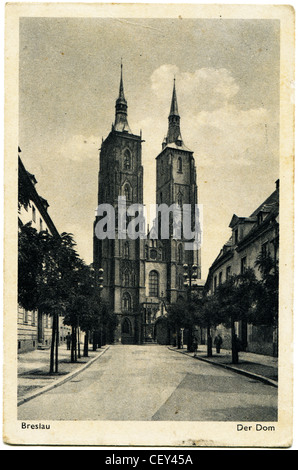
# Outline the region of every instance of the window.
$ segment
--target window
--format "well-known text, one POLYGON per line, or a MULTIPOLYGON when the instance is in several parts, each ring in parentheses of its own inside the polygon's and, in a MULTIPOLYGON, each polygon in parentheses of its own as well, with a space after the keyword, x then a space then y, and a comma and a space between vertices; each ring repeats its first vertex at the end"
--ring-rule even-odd
POLYGON ((216 290, 217 284, 217 276, 214 276, 214 292, 216 290))
POLYGON ((263 221, 263 213, 261 212, 259 212, 257 216, 258 224, 259 226, 263 221))
POLYGON ((235 229, 234 235, 235 239, 235 244, 239 243, 238 242, 238 229, 235 229))
POLYGON ((222 282, 222 272, 220 272, 219 275, 219 286, 222 282))
POLYGON ((124 187, 124 195, 126 199, 126 200, 130 200, 131 198, 130 188, 128 184, 127 183, 124 187))
POLYGON ((125 311, 130 311, 131 309, 131 299, 130 294, 126 292, 127 293, 124 293, 122 301, 123 309, 125 311))
POLYGON ((40 227, 40 231, 44 230, 43 229, 43 222, 41 218, 40 219, 40 225, 39 223, 40 227))
POLYGON ((178 204, 181 208, 183 204, 183 202, 182 194, 180 191, 178 194, 178 204))
POLYGON ((231 275, 231 266, 227 266, 226 271, 226 280, 228 280, 231 275))
POLYGON ((23 319, 24 323, 28 323, 28 312, 25 308, 24 311, 24 321, 23 319))
POLYGON ((124 286, 129 286, 129 273, 127 269, 124 273, 123 278, 123 282, 124 286))
POLYGON ((124 256, 125 258, 129 258, 129 243, 127 242, 125 242, 124 247, 124 256))
POLYGON ((179 244, 178 249, 178 263, 183 263, 183 249, 182 244, 179 244))
POLYGON ((129 151, 130 150, 126 150, 124 153, 124 167, 126 170, 130 170, 131 168, 131 155, 129 151))
POLYGON ((178 156, 177 167, 178 172, 182 172, 182 159, 183 158, 179 157, 178 156))
POLYGON ((149 296, 156 297, 160 296, 159 295, 159 275, 157 271, 151 271, 149 274, 149 296))
POLYGON ((242 275, 245 271, 247 267, 247 260, 246 256, 242 258, 241 261, 241 273, 242 275))

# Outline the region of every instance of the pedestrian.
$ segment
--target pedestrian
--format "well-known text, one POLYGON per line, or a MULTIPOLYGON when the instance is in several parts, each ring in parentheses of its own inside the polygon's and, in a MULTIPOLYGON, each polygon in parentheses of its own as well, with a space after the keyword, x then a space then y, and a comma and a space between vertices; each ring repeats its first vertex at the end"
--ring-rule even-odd
POLYGON ((69 332, 68 333, 66 337, 67 346, 67 350, 70 350, 71 348, 71 336, 69 332))
POLYGON ((216 347, 216 352, 219 353, 220 353, 220 351, 222 343, 222 338, 220 334, 219 334, 215 337, 214 342, 214 343, 216 347))

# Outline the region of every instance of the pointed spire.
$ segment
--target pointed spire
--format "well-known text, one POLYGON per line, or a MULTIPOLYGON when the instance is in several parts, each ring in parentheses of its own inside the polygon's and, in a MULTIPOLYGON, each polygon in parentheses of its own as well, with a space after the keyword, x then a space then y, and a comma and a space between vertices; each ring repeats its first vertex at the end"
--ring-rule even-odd
POLYGON ((127 120, 127 102, 124 95, 123 76, 123 70, 122 57, 121 59, 121 69, 120 78, 119 95, 115 106, 116 110, 115 117, 115 121, 114 128, 116 131, 125 132, 131 133, 127 120))
POLYGON ((124 94, 123 79, 123 70, 122 57, 121 59, 121 67, 120 82, 119 93, 119 97, 118 99, 124 100, 126 102, 124 94))
POLYGON ((166 139, 167 144, 171 143, 175 143, 180 146, 183 144, 182 139, 180 131, 180 118, 178 110, 178 106, 176 92, 175 79, 174 77, 174 81, 172 97, 170 112, 168 119, 169 124, 168 125, 168 131, 166 139))
POLYGON ((174 78, 173 92, 172 97, 171 107, 170 112, 170 116, 173 115, 179 116, 177 100, 176 92, 175 81, 176 79, 174 78))

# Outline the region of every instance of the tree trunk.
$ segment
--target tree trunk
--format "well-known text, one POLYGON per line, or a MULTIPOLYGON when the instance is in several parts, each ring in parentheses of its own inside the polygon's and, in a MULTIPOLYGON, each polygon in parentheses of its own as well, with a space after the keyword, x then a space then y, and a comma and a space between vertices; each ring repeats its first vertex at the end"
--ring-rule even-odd
POLYGON ((72 337, 71 354, 71 362, 76 362, 76 329, 73 325, 72 328, 72 337))
POLYGON ((55 320, 56 338, 55 356, 55 372, 58 373, 58 354, 59 336, 59 318, 57 313, 55 313, 55 320))
POLYGON ((84 354, 83 352, 84 357, 88 357, 88 351, 89 337, 89 333, 88 329, 85 333, 84 344, 84 354))
POLYGON ((77 331, 77 337, 78 353, 78 358, 81 358, 80 347, 80 331, 78 326, 77 331))
POLYGON ((97 347, 97 335, 96 331, 93 331, 93 351, 96 351, 97 347))
POLYGON ((232 363, 234 364, 238 364, 239 359, 238 352, 238 345, 237 338, 235 332, 235 325, 233 319, 232 322, 231 328, 232 338, 232 363))
POLYGON ((50 374, 53 373, 54 373, 54 361, 55 343, 56 330, 55 323, 55 314, 52 319, 52 338, 51 343, 50 362, 50 374))
POLYGON ((208 325, 207 328, 207 357, 212 357, 212 339, 210 331, 210 325, 208 325))

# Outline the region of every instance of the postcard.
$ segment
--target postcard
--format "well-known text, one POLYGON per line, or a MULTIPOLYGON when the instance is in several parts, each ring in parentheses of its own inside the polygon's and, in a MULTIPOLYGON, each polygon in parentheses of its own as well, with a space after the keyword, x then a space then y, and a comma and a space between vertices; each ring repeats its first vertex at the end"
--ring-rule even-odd
MULTIPOLYGON (((184 448, 290 448, 293 436, 293 308, 294 244, 294 7, 281 5, 57 3, 19 3, 7 3, 5 10, 4 307, 3 441, 8 446, 80 446, 104 448, 173 448, 185 461, 184 448)), ((139 459, 124 462, 112 453, 107 464, 141 465, 139 459)), ((159 464, 157 454, 152 454, 149 464, 159 464)))

